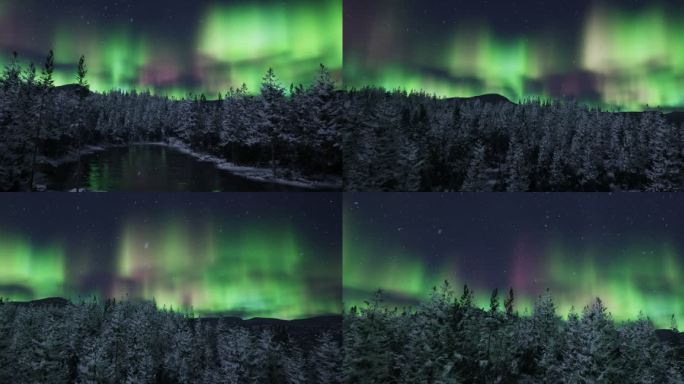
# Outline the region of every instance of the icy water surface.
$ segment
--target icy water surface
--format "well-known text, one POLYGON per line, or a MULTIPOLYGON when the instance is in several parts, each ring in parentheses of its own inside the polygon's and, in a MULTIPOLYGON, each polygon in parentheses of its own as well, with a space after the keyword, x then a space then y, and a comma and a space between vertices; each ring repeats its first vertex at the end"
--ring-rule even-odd
POLYGON ((156 145, 134 145, 127 147, 116 147, 92 154, 82 156, 79 161, 63 164, 57 167, 46 167, 43 171, 47 178, 46 183, 48 190, 68 191, 77 188, 84 188, 95 191, 216 191, 292 191, 305 190, 296 187, 250 180, 216 168, 214 163, 199 161, 188 155, 168 147, 156 145))

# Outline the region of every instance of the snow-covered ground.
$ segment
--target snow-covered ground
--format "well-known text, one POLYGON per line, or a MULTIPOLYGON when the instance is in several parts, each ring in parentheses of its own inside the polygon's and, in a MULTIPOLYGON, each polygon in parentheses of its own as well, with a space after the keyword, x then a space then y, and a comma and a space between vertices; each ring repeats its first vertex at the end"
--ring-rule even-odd
POLYGON ((172 148, 180 152, 191 156, 199 161, 210 162, 214 163, 217 168, 248 179, 256 181, 273 183, 292 186, 300 188, 319 189, 341 189, 342 185, 341 178, 331 176, 324 180, 310 180, 298 175, 290 179, 282 178, 272 178, 272 169, 259 167, 241 166, 212 155, 200 153, 193 150, 183 143, 178 141, 172 141, 168 142, 142 142, 134 143, 134 145, 158 145, 172 148))

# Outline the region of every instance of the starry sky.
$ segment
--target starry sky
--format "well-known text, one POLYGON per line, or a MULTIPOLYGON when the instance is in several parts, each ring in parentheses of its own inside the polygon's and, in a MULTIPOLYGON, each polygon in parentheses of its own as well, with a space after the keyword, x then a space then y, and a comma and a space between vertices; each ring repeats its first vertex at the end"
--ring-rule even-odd
POLYGON ((288 319, 341 312, 341 202, 338 194, 320 193, 255 194, 239 193, 204 194, 200 193, 152 194, 119 193, 115 194, 6 194, 0 197, 0 297, 16 300, 26 300, 57 296, 77 299, 91 296, 154 299, 161 306, 180 308, 192 307, 198 315, 221 313, 245 317, 274 317, 288 319))
POLYGON ((549 289, 556 302, 559 314, 566 315, 572 306, 579 310, 599 296, 604 301, 616 320, 635 319, 641 310, 660 327, 667 327, 672 313, 684 320, 684 238, 680 229, 684 226, 684 196, 677 194, 607 194, 596 193, 539 194, 525 193, 518 194, 400 193, 366 194, 346 194, 344 199, 343 278, 345 307, 361 304, 378 289, 383 289, 388 303, 399 306, 412 305, 429 296, 430 289, 446 279, 460 292, 464 283, 475 289, 477 304, 485 308, 494 287, 505 294, 511 286, 516 294, 518 312, 524 313, 536 296, 549 289))
POLYGON ((182 97, 188 92, 204 93, 210 97, 246 82, 250 90, 257 92, 261 77, 271 66, 285 85, 312 82, 320 63, 325 65, 339 77, 342 64, 342 0, 199 0, 193 1, 135 0, 32 0, 12 1, 2 0, 0 4, 0 64, 6 65, 13 51, 17 51, 23 64, 33 60, 39 67, 50 49, 55 51, 57 68, 56 77, 57 85, 75 82, 76 65, 80 56, 85 55, 90 68, 89 79, 91 88, 98 91, 148 89, 157 93, 182 97))
POLYGON ((640 110, 657 107, 672 109, 684 107, 684 45, 679 37, 684 35, 684 5, 678 0, 581 0, 548 2, 537 0, 485 0, 479 1, 457 0, 379 0, 371 2, 360 0, 346 0, 344 4, 344 77, 346 86, 378 85, 391 89, 422 90, 442 96, 472 96, 488 93, 499 93, 514 101, 529 98, 574 98, 590 104, 626 110, 640 110))

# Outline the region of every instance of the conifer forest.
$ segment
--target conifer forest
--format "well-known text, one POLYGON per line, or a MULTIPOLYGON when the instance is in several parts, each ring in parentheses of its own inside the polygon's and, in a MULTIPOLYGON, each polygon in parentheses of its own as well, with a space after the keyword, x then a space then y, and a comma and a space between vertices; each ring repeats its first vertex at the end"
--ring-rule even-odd
POLYGON ((343 135, 345 188, 351 191, 446 191, 487 192, 496 191, 519 192, 534 191, 543 192, 678 191, 682 189, 682 121, 677 121, 675 116, 659 112, 625 113, 605 111, 573 102, 545 102, 532 99, 516 105, 498 94, 462 100, 437 98, 423 93, 388 92, 382 89, 368 88, 350 93, 349 128, 343 135))
POLYGON ((54 56, 52 50, 39 71, 32 65, 26 68, 18 64, 16 55, 4 70, 0 83, 0 190, 23 191, 36 189, 40 164, 49 164, 92 147, 126 145, 138 142, 160 142, 219 158, 239 166, 255 166, 265 168, 269 177, 288 179, 296 178, 333 180, 341 174, 340 125, 344 122, 343 101, 335 91, 334 81, 322 64, 312 86, 292 86, 288 89, 281 85, 272 69, 264 74, 259 96, 252 95, 245 86, 228 90, 213 101, 202 95, 175 99, 153 95, 148 92, 129 92, 115 91, 99 93, 89 91, 85 58, 80 59, 75 84, 57 87, 53 84, 54 56))
POLYGON ((340 378, 341 356, 339 337, 339 326, 292 336, 284 326, 268 326, 258 329, 229 323, 225 318, 197 318, 185 313, 159 308, 152 302, 114 301, 100 303, 95 300, 73 304, 60 300, 43 304, 20 306, 10 303, 0 304, 0 317, 2 321, 0 359, 0 382, 7 383, 240 383, 338 383, 340 378))
POLYGON ((0 0, 0 384, 684 384, 684 80, 684 0, 0 0))
POLYGON ((179 100, 143 93, 114 91, 102 94, 88 91, 86 64, 82 57, 76 85, 55 88, 52 76, 54 61, 52 52, 41 70, 20 67, 15 61, 5 68, 0 85, 0 113, 3 130, 1 180, 3 190, 35 190, 40 167, 93 147, 162 142, 227 161, 232 164, 263 167, 271 178, 291 179, 300 177, 330 181, 342 174, 346 191, 455 191, 476 192, 499 191, 679 191, 682 185, 682 123, 675 113, 648 112, 636 113, 605 111, 574 102, 548 102, 532 99, 517 105, 498 95, 461 99, 445 99, 423 93, 409 93, 372 87, 347 91, 339 90, 323 65, 312 85, 283 87, 271 69, 264 75, 259 96, 252 95, 245 86, 228 90, 216 100, 191 95, 179 100))
POLYGON ((501 298, 496 290, 492 293, 489 308, 477 308, 473 302, 473 293, 466 285, 459 295, 446 282, 415 308, 399 308, 385 305, 381 291, 360 307, 352 307, 344 317, 333 321, 328 329, 314 329, 292 336, 286 326, 247 327, 222 318, 204 319, 166 309, 160 309, 152 302, 83 302, 76 304, 61 301, 38 305, 0 304, 2 382, 75 383, 322 383, 581 383, 684 383, 684 334, 679 334, 673 317, 671 329, 657 331, 646 316, 622 323, 613 321, 609 310, 599 298, 582 309, 562 315, 557 312, 551 295, 547 292, 539 296, 530 312, 521 313, 516 307, 513 289, 501 298))
POLYGON ((537 298, 530 312, 521 313, 516 307, 513 289, 504 296, 492 291, 489 307, 481 308, 474 305, 473 291, 466 286, 458 295, 446 281, 415 309, 386 306, 381 291, 360 308, 354 307, 345 315, 343 348, 344 354, 342 374, 344 383, 649 383, 683 383, 684 334, 679 334, 674 319, 671 330, 661 330, 659 339, 653 325, 645 315, 623 323, 615 322, 600 298, 581 309, 562 315, 556 310, 552 296, 548 291, 537 298))

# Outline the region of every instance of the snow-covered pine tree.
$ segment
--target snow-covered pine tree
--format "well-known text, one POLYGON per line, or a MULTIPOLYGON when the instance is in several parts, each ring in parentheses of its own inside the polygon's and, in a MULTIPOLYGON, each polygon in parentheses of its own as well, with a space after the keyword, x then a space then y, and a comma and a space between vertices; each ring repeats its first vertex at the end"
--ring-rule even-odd
POLYGON ((164 319, 162 335, 169 343, 163 357, 163 367, 168 376, 180 384, 192 383, 197 381, 197 375, 200 371, 200 365, 194 356, 196 352, 194 348, 192 331, 184 318, 168 315, 164 319))
POLYGON ((311 94, 311 105, 308 107, 312 109, 312 121, 314 125, 313 135, 314 139, 313 144, 325 154, 330 157, 335 157, 327 159, 329 164, 337 164, 340 160, 338 155, 341 144, 341 125, 345 112, 344 104, 335 96, 335 83, 328 69, 321 63, 317 77, 309 93, 311 94))
POLYGON ((152 383, 155 375, 155 366, 153 361, 151 348, 153 335, 150 323, 153 319, 151 315, 152 312, 147 310, 147 304, 137 304, 133 311, 126 320, 126 343, 124 359, 124 383, 131 384, 145 384, 152 383))
POLYGON ((474 147, 464 184, 461 188, 461 191, 468 192, 482 192, 491 191, 491 185, 488 179, 486 159, 486 149, 484 145, 478 142, 474 147))
POLYGON ((506 191, 511 192, 517 192, 528 191, 530 182, 528 177, 529 173, 527 167, 523 145, 519 141, 515 135, 511 135, 509 146, 506 157, 507 170, 506 183, 506 191))
POLYGON ((663 344, 657 340, 655 330, 649 319, 648 319, 641 313, 636 321, 626 324, 623 328, 619 330, 620 340, 620 353, 621 363, 634 373, 628 378, 636 382, 646 384, 664 383, 668 382, 669 368, 665 356, 666 350, 663 344))
POLYGON ((194 102, 190 100, 181 100, 179 106, 179 119, 177 122, 173 133, 175 137, 183 143, 189 145, 192 134, 197 126, 197 121, 196 110, 193 106, 194 102))
POLYGON ((323 332, 317 339, 311 356, 312 366, 314 370, 315 383, 326 383, 335 384, 340 383, 341 377, 340 371, 342 362, 339 344, 329 332, 323 332))
POLYGON ((401 171, 397 169, 397 163, 401 142, 401 133, 397 130, 398 117, 393 103, 387 101, 380 104, 377 109, 377 115, 375 115, 375 151, 376 155, 374 164, 372 164, 372 178, 370 181, 373 186, 371 190, 391 191, 397 189, 399 174, 401 171))
POLYGON ((245 329, 240 327, 228 330, 224 332, 219 332, 218 339, 217 350, 219 362, 220 383, 232 384, 245 383, 249 381, 250 369, 251 365, 250 360, 250 352, 253 348, 253 346, 249 332, 245 329))
POLYGON ((390 381, 390 373, 392 366, 392 352, 389 347, 390 341, 386 326, 388 315, 381 307, 382 299, 381 292, 378 292, 371 302, 367 302, 365 307, 361 311, 361 319, 346 324, 343 333, 343 344, 345 353, 343 355, 343 382, 349 384, 353 383, 366 384, 385 382, 390 381))
POLYGON ((667 125, 662 116, 658 115, 652 118, 652 139, 650 143, 650 166, 645 172, 648 183, 647 190, 657 192, 666 192, 678 189, 681 184, 681 177, 680 173, 681 163, 680 155, 671 143, 677 142, 675 132, 671 127, 667 125))
POLYGON ((307 383, 306 360, 302 351, 297 345, 290 347, 283 359, 284 363, 283 365, 286 384, 303 384, 307 383))
POLYGON ((416 143, 403 136, 400 140, 397 162, 396 164, 397 168, 398 190, 405 191, 419 191, 421 184, 421 177, 423 162, 420 158, 419 149, 416 143))
POLYGON ((58 308, 49 308, 46 313, 43 324, 41 324, 42 332, 32 340, 33 344, 32 373, 42 382, 49 382, 57 384, 63 383, 64 384, 69 383, 69 377, 70 375, 68 363, 72 351, 70 351, 68 329, 64 315, 63 310, 58 308))
POLYGON ((512 287, 510 287, 507 295, 504 301, 504 307, 505 313, 508 318, 512 318, 514 315, 514 304, 515 300, 514 291, 512 287))
POLYGON ((566 178, 564 170, 564 164, 562 159, 562 155, 561 151, 555 151, 553 154, 550 172, 550 179, 549 177, 550 188, 555 191, 562 190, 566 182, 566 178))
POLYGON ((44 336, 42 327, 46 324, 46 312, 42 309, 21 308, 16 311, 13 324, 13 332, 9 355, 13 358, 14 362, 11 366, 13 367, 12 374, 12 378, 15 382, 28 383, 39 382, 46 379, 32 371, 35 363, 34 359, 36 355, 36 342, 44 336))
POLYGON ((78 374, 76 382, 79 384, 99 384, 107 382, 109 376, 107 376, 109 362, 106 357, 101 340, 97 337, 90 337, 84 341, 78 365, 78 374))
POLYGON ((4 305, 0 299, 0 382, 11 382, 14 375, 14 370, 13 366, 14 358, 12 354, 13 332, 14 319, 17 309, 8 305, 4 305))
POLYGON ((611 318, 601 300, 597 299, 591 305, 584 308, 581 319, 576 316, 569 317, 567 326, 566 343, 563 355, 563 366, 562 370, 564 379, 566 383, 583 382, 608 383, 620 382, 625 379, 624 374, 620 369, 618 335, 611 318))
POLYGON ((259 128, 261 132, 269 138, 268 144, 270 148, 270 164, 273 178, 277 178, 277 162, 278 158, 277 149, 280 141, 287 138, 284 125, 283 116, 285 97, 285 91, 278 81, 272 68, 269 68, 262 80, 261 89, 261 108, 259 111, 259 128))
POLYGON ((360 107, 353 105, 348 111, 349 128, 343 131, 343 145, 344 149, 343 154, 344 158, 343 162, 345 166, 343 167, 345 186, 346 190, 351 191, 373 190, 377 188, 372 184, 371 177, 373 171, 372 166, 377 156, 376 137, 373 128, 368 124, 375 124, 364 119, 365 112, 361 111, 360 107))
POLYGON ((114 304, 109 307, 105 320, 104 329, 102 330, 101 345, 107 363, 105 366, 105 375, 115 382, 123 381, 126 376, 126 347, 128 343, 124 307, 122 304, 114 304))

